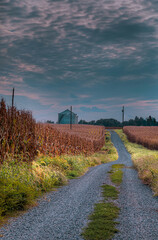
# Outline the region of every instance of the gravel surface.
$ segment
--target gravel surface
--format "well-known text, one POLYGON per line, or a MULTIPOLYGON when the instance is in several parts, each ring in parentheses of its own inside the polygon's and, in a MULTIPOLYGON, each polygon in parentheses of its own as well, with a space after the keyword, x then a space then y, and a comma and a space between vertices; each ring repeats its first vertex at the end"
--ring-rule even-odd
POLYGON ((118 200, 121 210, 119 218, 117 220, 121 223, 117 227, 120 231, 112 240, 158 240, 158 197, 154 197, 151 189, 147 186, 142 183, 140 179, 138 179, 138 174, 136 170, 132 168, 133 164, 132 163, 130 154, 126 150, 123 144, 118 135, 114 132, 112 132, 112 140, 114 144, 118 151, 119 159, 114 163, 123 163, 127 167, 123 169, 124 173, 123 179, 123 183, 121 184, 120 195, 118 200))
POLYGON ((71 180, 68 185, 60 188, 56 191, 45 195, 47 199, 41 198, 38 206, 31 209, 28 212, 14 220, 11 220, 10 224, 0 229, 0 234, 3 234, 2 240, 59 240, 83 240, 80 236, 82 229, 87 223, 87 217, 93 210, 94 204, 100 200, 101 200, 101 190, 100 186, 104 183, 108 183, 109 181, 106 174, 109 170, 112 164, 119 163, 125 164, 123 182, 121 185, 120 194, 118 201, 121 208, 121 212, 118 221, 121 223, 117 226, 121 233, 116 234, 113 240, 137 240, 141 239, 148 240, 158 240, 158 197, 154 198, 150 188, 142 184, 138 177, 137 172, 132 168, 132 163, 130 155, 126 150, 118 135, 114 132, 111 132, 112 136, 112 140, 119 153, 119 160, 107 164, 103 164, 92 168, 83 176, 77 179, 71 180))
POLYGON ((56 192, 52 192, 46 195, 47 200, 41 199, 38 206, 31 209, 26 213, 10 223, 7 227, 0 230, 0 234, 5 235, 0 239, 5 240, 48 240, 46 239, 55 240, 59 239, 62 240, 81 240, 80 234, 82 229, 86 224, 88 215, 93 211, 94 204, 101 199, 101 186, 106 180, 107 176, 106 172, 109 170, 112 163, 104 164, 89 169, 87 173, 80 178, 71 180, 68 185, 59 188, 56 192))

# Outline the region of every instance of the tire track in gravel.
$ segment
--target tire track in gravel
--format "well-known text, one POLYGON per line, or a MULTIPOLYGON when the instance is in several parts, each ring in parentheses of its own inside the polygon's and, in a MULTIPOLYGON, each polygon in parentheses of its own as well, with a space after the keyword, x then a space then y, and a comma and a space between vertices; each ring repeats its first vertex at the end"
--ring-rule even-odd
POLYGON ((88 215, 92 212, 95 203, 102 199, 101 192, 101 185, 106 182, 107 175, 106 172, 109 171, 110 167, 113 163, 113 162, 105 164, 90 168, 88 172, 84 175, 77 179, 70 180, 69 184, 58 189, 57 191, 46 194, 46 198, 49 199, 49 202, 42 199, 39 200, 39 205, 31 209, 23 215, 14 220, 7 226, 0 229, 0 234, 3 234, 2 240, 59 240, 82 240, 80 234, 83 228, 86 224, 88 215))
POLYGON ((112 164, 121 163, 128 167, 123 169, 124 173, 123 182, 120 188, 120 195, 118 200, 121 210, 119 218, 117 220, 121 223, 116 227, 121 231, 116 234, 113 240, 158 240, 158 198, 153 197, 151 189, 147 186, 142 184, 138 177, 137 171, 131 168, 128 168, 133 166, 130 155, 126 150, 120 138, 115 132, 111 131, 111 139, 118 151, 119 157, 117 161, 97 166, 89 169, 89 171, 83 176, 77 179, 70 180, 69 184, 60 188, 55 192, 51 192, 45 195, 49 201, 49 202, 41 198, 38 206, 31 209, 28 212, 14 220, 8 225, 0 229, 0 234, 3 234, 2 240, 79 240, 83 240, 80 235, 82 228, 86 226, 88 216, 93 210, 94 204, 102 199, 101 192, 101 184, 109 182, 108 173, 112 164))

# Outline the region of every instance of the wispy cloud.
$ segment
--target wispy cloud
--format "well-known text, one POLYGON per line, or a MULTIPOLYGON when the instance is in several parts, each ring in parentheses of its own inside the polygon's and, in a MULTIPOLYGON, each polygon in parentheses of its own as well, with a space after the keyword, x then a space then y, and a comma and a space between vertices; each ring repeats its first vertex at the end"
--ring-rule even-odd
POLYGON ((158 13, 158 4, 156 1, 138 0, 106 0, 89 0, 76 1, 28 0, 2 0, 0 11, 1 20, 0 37, 1 44, 0 49, 0 63, 1 67, 0 78, 0 94, 5 95, 9 95, 13 86, 16 88, 17 96, 24 96, 33 101, 39 103, 39 106, 50 106, 50 112, 56 109, 60 110, 70 105, 74 105, 78 111, 85 112, 99 116, 96 114, 108 114, 124 104, 127 108, 156 108, 156 103, 149 101, 157 98, 157 86, 158 44, 158 27, 157 23, 158 13))
POLYGON ((11 73, 9 73, 8 76, 0 76, 0 84, 6 85, 4 84, 8 85, 6 86, 14 84, 19 84, 23 83, 23 78, 21 76, 15 75, 11 73))
POLYGON ((156 100, 142 100, 138 101, 125 104, 126 107, 140 107, 138 108, 145 107, 155 107, 156 106, 157 108, 158 104, 158 99, 156 100))
POLYGON ((18 64, 18 68, 19 68, 23 71, 29 72, 42 73, 44 72, 44 69, 42 67, 38 67, 38 66, 32 64, 32 65, 24 63, 20 63, 18 64))

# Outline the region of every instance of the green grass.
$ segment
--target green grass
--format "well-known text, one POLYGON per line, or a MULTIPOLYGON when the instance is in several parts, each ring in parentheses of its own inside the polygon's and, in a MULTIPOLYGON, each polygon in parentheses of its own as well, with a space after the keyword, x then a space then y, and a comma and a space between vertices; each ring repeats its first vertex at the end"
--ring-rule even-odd
POLYGON ((105 138, 106 138, 105 146, 100 151, 89 156, 81 155, 65 155, 53 157, 46 155, 39 155, 32 163, 32 165, 28 165, 27 163, 19 163, 14 159, 9 159, 3 163, 0 167, 0 217, 1 223, 5 216, 6 217, 12 215, 12 213, 18 211, 22 211, 26 209, 30 206, 35 205, 37 197, 41 195, 45 192, 51 191, 56 187, 60 186, 67 183, 69 179, 78 177, 84 174, 88 169, 90 167, 116 160, 118 157, 116 150, 111 142, 110 133, 106 132, 105 138))
POLYGON ((122 169, 124 166, 124 164, 115 164, 111 166, 113 167, 112 168, 110 172, 111 173, 110 176, 111 181, 115 184, 120 185, 122 181, 123 176, 123 172, 122 169))
MULTIPOLYGON (((118 232, 116 225, 119 223, 114 220, 118 217, 120 209, 113 203, 110 201, 117 199, 119 194, 119 192, 117 188, 111 185, 103 185, 102 188, 102 194, 104 199, 103 202, 95 204, 94 211, 89 217, 90 222, 88 223, 87 227, 84 228, 82 233, 82 237, 86 240, 102 240, 111 239, 115 236, 113 235, 118 232)), ((111 168, 110 175, 111 181, 117 185, 119 185, 122 181, 122 174, 123 176, 122 168, 125 166, 122 164, 113 164, 111 168)))
POLYGON ((123 142, 127 150, 131 155, 132 160, 135 168, 138 170, 138 174, 140 178, 143 182, 144 184, 148 184, 152 189, 154 193, 155 196, 158 196, 158 151, 156 150, 150 150, 142 146, 142 145, 130 142, 128 140, 126 136, 123 132, 122 130, 115 130, 118 134, 123 142))
POLYGON ((112 167, 113 170, 122 169, 124 166, 124 164, 113 164, 112 167))
MULTIPOLYGON (((102 151, 105 151, 107 156, 107 161, 109 158, 110 163, 112 161, 114 161, 118 159, 118 153, 116 149, 111 141, 111 135, 109 131, 106 131, 105 140, 105 145, 102 149, 102 151)), ((104 161, 103 162, 104 164, 104 161)))
POLYGON ((102 185, 102 191, 103 189, 102 193, 105 200, 108 200, 109 198, 113 199, 117 199, 118 197, 119 192, 114 186, 110 185, 102 185))
POLYGON ((119 208, 117 207, 112 203, 108 203, 102 202, 104 203, 99 203, 95 205, 93 214, 89 216, 90 221, 88 225, 88 228, 85 228, 83 234, 82 232, 82 237, 87 240, 101 240, 112 239, 112 238, 117 231, 118 233, 118 231, 115 226, 116 226, 117 222, 113 220, 116 219, 118 216, 119 212, 119 208))

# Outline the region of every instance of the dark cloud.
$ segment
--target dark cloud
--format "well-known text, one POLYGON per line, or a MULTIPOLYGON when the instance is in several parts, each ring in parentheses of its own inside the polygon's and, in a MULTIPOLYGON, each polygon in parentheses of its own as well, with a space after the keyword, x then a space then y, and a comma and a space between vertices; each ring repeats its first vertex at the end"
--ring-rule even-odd
MULTIPOLYGON (((0 23, 2 27, 0 29, 0 62, 1 66, 0 79, 0 94, 7 95, 13 86, 16 86, 16 90, 19 97, 23 94, 25 97, 23 104, 25 104, 27 95, 29 100, 28 105, 34 100, 35 107, 39 101, 39 107, 47 104, 48 108, 53 107, 47 112, 50 116, 52 109, 55 113, 61 110, 62 106, 67 106, 74 104, 79 112, 90 113, 110 114, 101 104, 100 99, 122 97, 121 104, 128 98, 152 99, 157 98, 157 94, 156 89, 158 89, 157 80, 158 72, 157 68, 158 62, 158 26, 157 22, 158 16, 158 5, 157 1, 137 0, 107 0, 89 1, 85 0, 81 1, 63 0, 58 1, 50 0, 49 1, 43 0, 0 0, 0 23)), ((36 117, 42 116, 37 113, 36 117)), ((116 117, 118 117, 117 110, 116 117)))

